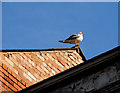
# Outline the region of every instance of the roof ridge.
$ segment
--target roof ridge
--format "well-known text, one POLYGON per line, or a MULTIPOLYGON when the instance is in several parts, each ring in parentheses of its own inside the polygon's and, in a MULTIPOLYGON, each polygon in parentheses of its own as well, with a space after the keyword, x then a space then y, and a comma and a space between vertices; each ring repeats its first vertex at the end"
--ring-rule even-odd
POLYGON ((77 45, 76 45, 70 48, 57 48, 43 49, 0 49, 0 52, 31 52, 44 51, 59 51, 70 50, 74 50, 82 57, 85 62, 86 62, 86 59, 81 49, 79 44, 77 45))
POLYGON ((75 50, 80 47, 76 46, 75 47, 67 48, 55 48, 41 49, 0 49, 0 52, 29 52, 42 51, 52 51, 65 50, 75 50))

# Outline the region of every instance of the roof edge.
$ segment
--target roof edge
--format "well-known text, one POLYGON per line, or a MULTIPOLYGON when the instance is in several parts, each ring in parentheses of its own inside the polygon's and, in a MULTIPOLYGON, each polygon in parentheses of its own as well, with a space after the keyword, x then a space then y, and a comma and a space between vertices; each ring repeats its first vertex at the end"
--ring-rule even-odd
POLYGON ((0 52, 30 52, 43 51, 52 51, 65 50, 76 50, 76 48, 72 48, 74 47, 70 48, 56 48, 44 49, 0 49, 0 52))
POLYGON ((76 50, 76 51, 82 58, 85 63, 87 61, 81 49, 79 44, 77 45, 76 45, 70 48, 58 48, 44 49, 0 49, 0 52, 31 52, 44 51, 57 51, 70 50, 76 50))

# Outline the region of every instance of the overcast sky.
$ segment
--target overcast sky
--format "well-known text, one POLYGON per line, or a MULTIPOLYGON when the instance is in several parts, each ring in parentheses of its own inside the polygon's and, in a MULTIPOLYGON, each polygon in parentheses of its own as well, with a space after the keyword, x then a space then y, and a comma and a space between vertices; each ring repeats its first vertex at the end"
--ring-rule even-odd
POLYGON ((89 59, 100 54, 105 52, 117 46, 118 46, 118 3, 116 2, 100 2, 78 2, 60 2, 62 3, 58 2, 57 3, 53 2, 35 2, 37 3, 31 2, 23 2, 15 3, 11 2, 11 3, 4 2, 3 4, 2 2, 2 48, 5 49, 35 49, 56 48, 69 48, 75 45, 70 44, 65 44, 57 42, 60 40, 63 40, 69 37, 70 35, 79 33, 80 32, 84 32, 84 40, 80 43, 79 43, 83 52, 87 59, 89 59))

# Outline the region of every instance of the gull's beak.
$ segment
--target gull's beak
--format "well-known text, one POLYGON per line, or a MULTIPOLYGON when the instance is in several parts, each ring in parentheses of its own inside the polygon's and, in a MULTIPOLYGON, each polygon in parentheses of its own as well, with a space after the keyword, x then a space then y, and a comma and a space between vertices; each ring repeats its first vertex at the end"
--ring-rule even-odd
POLYGON ((84 33, 83 31, 82 34, 84 33))

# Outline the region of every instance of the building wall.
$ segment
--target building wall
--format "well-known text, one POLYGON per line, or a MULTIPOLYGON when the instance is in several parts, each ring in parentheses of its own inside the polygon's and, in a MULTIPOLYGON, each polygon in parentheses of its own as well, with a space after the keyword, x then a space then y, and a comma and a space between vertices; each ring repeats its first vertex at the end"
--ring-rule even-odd
POLYGON ((65 93, 67 90, 67 92, 69 91, 70 93, 74 92, 72 93, 76 92, 74 93, 78 92, 76 93, 80 92, 78 93, 84 93, 93 91, 98 90, 108 85, 109 85, 114 82, 120 80, 120 61, 118 62, 117 62, 113 65, 106 68, 102 70, 92 74, 88 76, 83 77, 81 78, 82 77, 77 77, 77 79, 72 82, 72 83, 68 85, 55 90, 56 91, 50 92, 53 93, 65 93))

